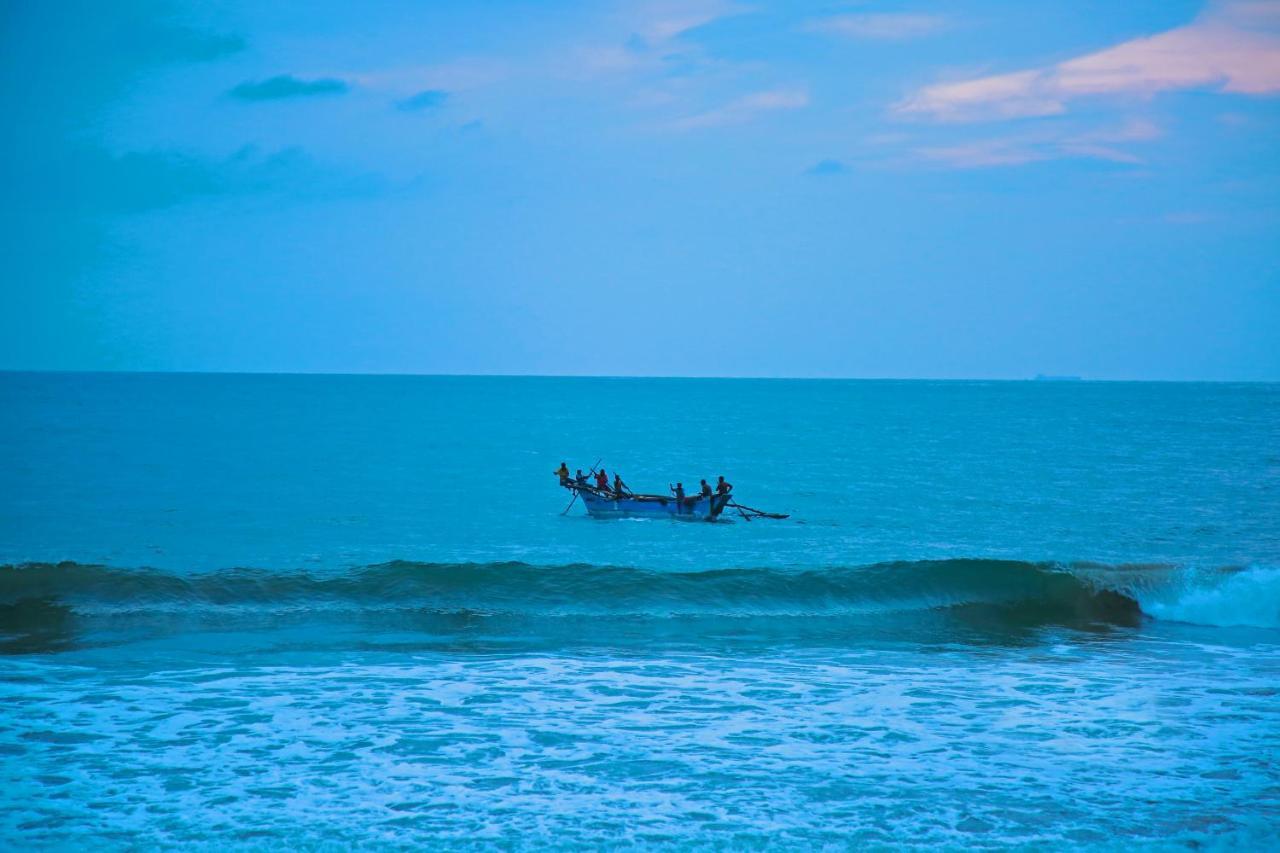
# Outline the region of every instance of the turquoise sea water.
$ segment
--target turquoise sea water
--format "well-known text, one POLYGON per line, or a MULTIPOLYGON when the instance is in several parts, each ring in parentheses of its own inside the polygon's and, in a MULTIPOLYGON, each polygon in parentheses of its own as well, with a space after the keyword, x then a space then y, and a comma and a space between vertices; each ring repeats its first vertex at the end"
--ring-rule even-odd
POLYGON ((273 848, 447 845, 1083 846, 1276 847, 1280 834, 1280 386, 1255 384, 886 382, 280 376, 0 374, 0 845, 53 847, 253 844, 273 848), (638 490, 725 473, 745 504, 793 514, 790 520, 716 523, 587 519, 554 483, 559 461, 586 468, 599 456, 638 490))

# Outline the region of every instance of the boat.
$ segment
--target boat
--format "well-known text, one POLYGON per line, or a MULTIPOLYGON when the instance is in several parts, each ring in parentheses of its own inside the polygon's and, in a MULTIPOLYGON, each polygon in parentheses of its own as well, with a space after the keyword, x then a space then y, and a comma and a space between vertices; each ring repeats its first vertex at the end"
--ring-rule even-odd
MULTIPOLYGON (((567 465, 563 464, 555 473, 560 477, 560 486, 572 492, 573 498, 560 514, 565 516, 580 497, 590 516, 600 518, 618 518, 629 517, 716 521, 728 508, 747 521, 758 518, 783 519, 789 518, 788 514, 768 512, 740 504, 733 498, 732 487, 721 478, 715 493, 687 495, 678 499, 673 495, 641 494, 633 493, 622 484, 617 491, 601 486, 593 486, 587 482, 587 475, 581 475, 576 479, 569 479, 567 465)), ((597 470, 594 465, 591 470, 592 474, 597 470)))
POLYGON ((679 501, 673 496, 630 494, 619 496, 609 493, 602 493, 591 488, 573 486, 573 490, 580 496, 589 514, 594 517, 608 518, 631 517, 649 517, 709 521, 715 520, 733 500, 730 493, 714 494, 709 496, 691 495, 679 501))

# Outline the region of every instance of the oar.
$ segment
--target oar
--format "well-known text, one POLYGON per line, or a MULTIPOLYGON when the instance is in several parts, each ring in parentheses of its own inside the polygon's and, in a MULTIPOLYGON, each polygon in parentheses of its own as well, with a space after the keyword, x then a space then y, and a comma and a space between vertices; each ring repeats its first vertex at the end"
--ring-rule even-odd
POLYGON ((740 513, 744 510, 751 512, 758 516, 774 519, 784 519, 789 518, 789 514, 784 514, 767 512, 733 502, 728 505, 738 509, 740 513))

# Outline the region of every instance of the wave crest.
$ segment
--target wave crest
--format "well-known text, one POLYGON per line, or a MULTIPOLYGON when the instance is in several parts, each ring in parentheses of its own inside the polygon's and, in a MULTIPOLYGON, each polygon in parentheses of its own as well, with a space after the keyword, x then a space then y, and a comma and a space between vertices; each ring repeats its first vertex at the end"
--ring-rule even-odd
POLYGON ((373 607, 483 610, 488 612, 599 613, 665 615, 708 612, 729 615, 794 615, 946 608, 969 604, 1036 603, 1069 606, 1086 610, 1100 603, 1106 594, 1125 595, 1088 576, 1055 565, 993 560, 949 560, 887 563, 851 568, 803 570, 733 568, 691 572, 671 572, 585 564, 545 567, 515 562, 458 564, 399 561, 335 573, 288 572, 239 568, 183 575, 146 569, 126 569, 76 563, 11 565, 0 570, 0 603, 32 598, 53 599, 80 606, 149 609, 170 605, 223 607, 340 604, 373 607))
POLYGON ((663 619, 687 617, 766 617, 775 624, 812 618, 863 619, 890 618, 900 622, 911 612, 933 612, 1004 625, 1137 625, 1144 616, 1205 624, 1280 628, 1280 569, 1225 570, 1193 576, 1172 566, 1067 565, 1000 560, 959 559, 889 563, 817 570, 769 568, 674 572, 594 565, 536 566, 517 562, 460 564, 399 561, 338 572, 320 573, 239 568, 188 574, 71 563, 0 566, 0 630, 14 631, 47 617, 51 607, 82 617, 157 614, 207 615, 325 612, 448 614, 525 619, 580 617, 663 619))

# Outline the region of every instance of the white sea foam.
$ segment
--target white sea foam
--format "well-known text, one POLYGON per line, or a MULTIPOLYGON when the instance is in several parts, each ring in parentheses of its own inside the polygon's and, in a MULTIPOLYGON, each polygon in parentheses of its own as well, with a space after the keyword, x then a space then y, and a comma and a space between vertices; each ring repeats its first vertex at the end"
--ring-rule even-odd
POLYGON ((1156 842, 1212 844, 1225 836, 1259 848, 1275 846, 1276 829, 1249 822, 1276 805, 1274 670, 1266 656, 1204 647, 1188 659, 1169 654, 1170 645, 1125 635, 1107 642, 1059 643, 1075 652, 1047 662, 1039 648, 913 652, 900 650, 818 651, 740 657, 709 654, 616 657, 355 656, 346 665, 284 665, 271 656, 251 665, 154 669, 39 665, 0 657, 0 781, 9 795, 0 806, 0 846, 81 846, 90 833, 149 846, 240 846, 258 832, 270 847, 406 846, 484 841, 533 846, 697 845, 817 847, 1091 846, 1118 838, 1139 846, 1156 842))
POLYGON ((1256 566, 1231 574, 1193 575, 1182 585, 1156 593, 1139 594, 1139 599, 1144 612, 1158 619, 1224 627, 1280 628, 1280 568, 1256 566))

